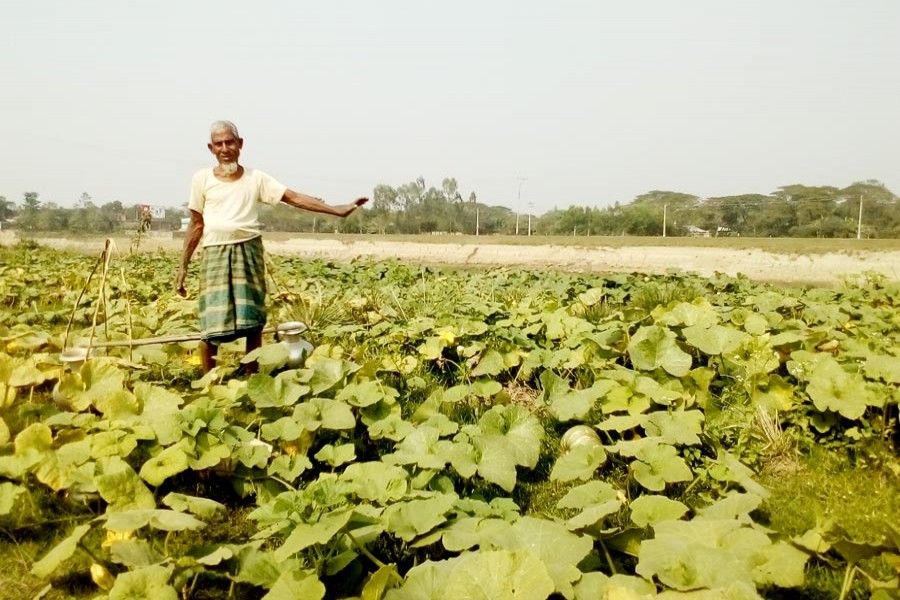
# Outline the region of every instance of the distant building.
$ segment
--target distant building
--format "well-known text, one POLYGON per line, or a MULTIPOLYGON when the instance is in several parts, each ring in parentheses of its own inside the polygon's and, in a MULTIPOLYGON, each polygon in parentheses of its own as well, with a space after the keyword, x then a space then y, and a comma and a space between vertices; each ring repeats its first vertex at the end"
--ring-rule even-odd
POLYGON ((711 233, 707 230, 697 227, 693 225, 687 225, 686 229, 688 236, 695 237, 710 237, 711 233))

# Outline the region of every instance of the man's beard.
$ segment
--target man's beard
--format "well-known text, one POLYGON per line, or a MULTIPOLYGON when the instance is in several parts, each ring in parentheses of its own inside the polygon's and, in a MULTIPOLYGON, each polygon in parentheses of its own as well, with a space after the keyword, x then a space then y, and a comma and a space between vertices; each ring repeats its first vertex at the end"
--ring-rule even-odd
POLYGON ((220 167, 222 171, 225 175, 231 175, 235 174, 238 170, 239 166, 237 162, 230 163, 220 163, 220 167))

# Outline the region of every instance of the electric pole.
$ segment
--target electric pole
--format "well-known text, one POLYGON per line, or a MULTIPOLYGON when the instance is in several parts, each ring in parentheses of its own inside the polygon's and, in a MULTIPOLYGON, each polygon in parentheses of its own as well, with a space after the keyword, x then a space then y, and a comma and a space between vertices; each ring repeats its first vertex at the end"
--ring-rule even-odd
POLYGON ((862 222, 863 202, 863 198, 864 197, 860 196, 859 209, 858 221, 857 234, 857 240, 861 239, 861 226, 862 222))
POLYGON ((518 236, 519 234, 519 222, 521 199, 521 189, 524 182, 528 179, 520 176, 518 179, 518 191, 517 195, 516 216, 515 235, 518 236))

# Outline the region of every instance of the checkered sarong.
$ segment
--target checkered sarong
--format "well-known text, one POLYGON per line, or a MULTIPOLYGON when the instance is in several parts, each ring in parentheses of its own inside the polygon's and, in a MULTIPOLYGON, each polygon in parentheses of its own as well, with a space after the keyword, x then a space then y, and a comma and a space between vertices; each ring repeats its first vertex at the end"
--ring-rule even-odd
POLYGON ((215 343, 231 341, 262 329, 266 322, 265 296, 266 292, 264 252, 261 236, 241 243, 212 246, 204 248, 200 268, 200 289, 199 308, 202 339, 215 343))

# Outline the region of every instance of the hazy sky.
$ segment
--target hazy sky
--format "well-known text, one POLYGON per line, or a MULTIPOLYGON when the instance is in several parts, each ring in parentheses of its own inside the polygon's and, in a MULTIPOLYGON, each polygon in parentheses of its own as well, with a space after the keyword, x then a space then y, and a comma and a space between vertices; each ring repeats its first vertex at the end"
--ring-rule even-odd
POLYGON ((474 190, 480 202, 516 207, 522 177, 520 210, 538 212, 574 205, 606 206, 657 189, 711 196, 769 192, 788 184, 847 186, 857 180, 878 179, 900 194, 900 0, 820 0, 468 1, 178 1, 6 1, 0 14, 0 195, 21 204, 24 191, 39 191, 42 200, 70 206, 86 191, 97 205, 115 200, 177 207, 186 203, 191 172, 214 163, 206 147, 209 123, 219 118, 235 120, 245 141, 242 163, 267 171, 290 187, 339 204, 370 193, 377 183, 398 186, 423 176, 428 186, 440 187, 443 177, 455 177, 465 199, 474 190))

